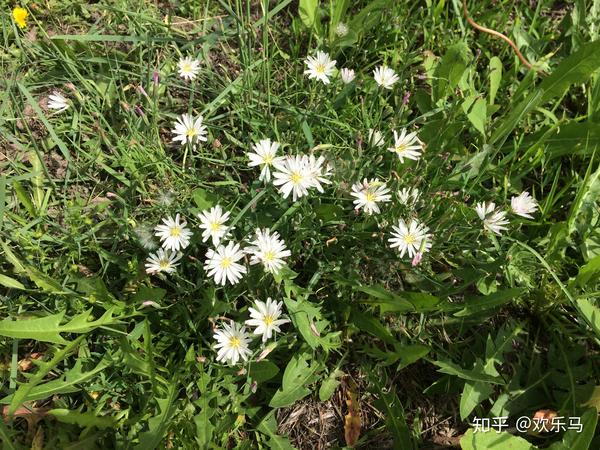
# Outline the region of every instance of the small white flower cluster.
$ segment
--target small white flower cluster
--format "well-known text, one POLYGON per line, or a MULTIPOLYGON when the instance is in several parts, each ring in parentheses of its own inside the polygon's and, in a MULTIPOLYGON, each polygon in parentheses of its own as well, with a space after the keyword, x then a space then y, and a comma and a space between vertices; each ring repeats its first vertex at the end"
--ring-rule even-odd
MULTIPOLYGON (((204 243, 210 238, 214 247, 207 250, 204 268, 208 276, 213 278, 216 283, 222 285, 229 284, 237 284, 247 272, 246 266, 240 262, 246 255, 250 255, 250 265, 262 264, 267 272, 277 274, 284 266, 284 258, 291 256, 291 252, 287 248, 279 233, 268 228, 255 230, 255 236, 248 247, 242 249, 239 243, 232 241, 225 244, 221 241, 231 238, 231 229, 225 224, 230 216, 230 212, 225 212, 217 205, 198 214, 200 222, 199 228, 203 230, 202 237, 204 243)), ((177 214, 174 220, 170 215, 160 224, 155 227, 155 234, 160 240, 163 247, 156 252, 149 255, 146 262, 146 272, 150 274, 165 273, 173 273, 182 256, 180 252, 189 245, 192 232, 187 226, 187 222, 177 214)))
MULTIPOLYGON (((475 209, 478 216, 482 221, 484 229, 493 233, 500 235, 502 231, 507 230, 506 225, 510 224, 506 216, 506 212, 496 208, 495 202, 481 202, 476 204, 475 209)), ((513 213, 519 216, 531 219, 533 218, 532 214, 536 212, 538 208, 537 202, 526 190, 518 196, 511 197, 511 209, 513 213)))
MULTIPOLYGON (((246 361, 252 353, 249 347, 251 341, 251 337, 247 332, 245 326, 232 322, 231 324, 223 323, 221 328, 216 330, 213 337, 218 343, 214 346, 217 350, 217 361, 226 361, 235 366, 239 360, 246 361)), ((267 340, 272 338, 275 332, 280 332, 280 326, 290 322, 283 314, 282 307, 282 302, 278 302, 274 301, 269 297, 266 302, 256 300, 253 307, 249 307, 250 319, 246 320, 244 324, 254 328, 253 334, 262 336, 263 345, 267 340)))
MULTIPOLYGON (((310 79, 320 80, 324 84, 330 84, 330 78, 333 74, 336 66, 336 60, 332 60, 330 56, 327 52, 317 51, 315 56, 307 56, 305 62, 307 69, 303 72, 310 79)), ((376 83, 381 87, 389 90, 393 88, 393 85, 399 81, 399 77, 394 70, 382 64, 373 70, 373 77, 376 83)), ((348 68, 342 68, 339 72, 340 78, 344 84, 350 84, 355 78, 355 70, 348 68)), ((347 27, 343 24, 339 24, 337 32, 340 37, 348 33, 347 27), (343 34, 339 34, 340 30, 343 34)))
POLYGON ((253 145, 252 152, 248 152, 247 155, 250 161, 248 165, 252 167, 260 166, 261 170, 259 181, 271 182, 271 167, 274 168, 272 184, 277 187, 283 198, 287 198, 291 192, 293 201, 297 201, 301 197, 307 195, 310 189, 314 188, 322 194, 324 190, 322 184, 330 184, 331 168, 325 164, 325 159, 322 155, 317 158, 313 155, 277 156, 277 152, 280 146, 279 142, 273 142, 269 139, 263 139, 253 145))

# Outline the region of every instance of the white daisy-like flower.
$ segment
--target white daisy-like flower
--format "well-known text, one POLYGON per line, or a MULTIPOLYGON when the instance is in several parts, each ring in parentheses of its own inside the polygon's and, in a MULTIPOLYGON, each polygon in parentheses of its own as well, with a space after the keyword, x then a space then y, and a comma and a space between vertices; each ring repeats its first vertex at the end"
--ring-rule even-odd
MULTIPOLYGON (((410 258, 414 258, 418 253, 422 254, 430 249, 432 245, 432 235, 428 234, 429 228, 413 218, 408 225, 403 219, 400 219, 397 226, 393 226, 392 237, 388 239, 391 248, 399 248, 401 258, 406 252, 410 258)), ((421 258, 418 257, 419 263, 421 258)))
POLYGON ((214 349, 218 349, 216 361, 228 361, 230 365, 235 365, 240 360, 247 361, 252 352, 250 351, 249 346, 251 339, 244 326, 234 323, 229 324, 223 323, 221 329, 216 329, 213 338, 218 341, 214 349))
POLYGON ((492 202, 488 203, 482 202, 476 205, 475 209, 479 218, 483 221, 484 229, 485 229, 494 233, 500 235, 502 231, 507 229, 506 225, 510 222, 506 218, 506 212, 500 210, 496 210, 496 205, 492 202))
POLYGON ((186 229, 187 222, 184 220, 180 222, 180 214, 176 214, 175 220, 170 216, 165 219, 162 219, 163 223, 156 226, 155 229, 155 234, 161 241, 163 248, 178 252, 181 249, 185 249, 189 244, 192 233, 187 227, 186 229))
POLYGON ((392 89, 392 86, 400 79, 394 71, 394 70, 384 65, 376 68, 373 72, 376 83, 380 86, 386 89, 392 89))
POLYGON ((262 167, 259 179, 261 181, 269 182, 271 179, 270 167, 275 163, 280 161, 284 158, 276 155, 280 145, 278 142, 272 141, 269 139, 264 139, 254 144, 252 148, 254 152, 248 152, 247 155, 251 161, 247 164, 251 167, 258 166, 262 167))
POLYGON ((179 265, 178 261, 182 258, 182 253, 174 252, 160 248, 156 253, 152 253, 147 257, 145 265, 146 269, 146 273, 153 274, 161 272, 172 273, 176 271, 176 267, 179 265))
POLYGON ((348 84, 352 82, 355 78, 355 71, 352 69, 347 68, 343 68, 340 70, 340 74, 343 84, 348 84))
POLYGON ((420 196, 420 192, 418 188, 404 188, 398 191, 398 196, 401 203, 406 206, 411 207, 415 205, 418 201, 420 196))
POLYGON ((217 246, 222 238, 228 234, 228 227, 224 225, 230 216, 230 212, 224 212, 219 204, 209 209, 204 210, 197 215, 201 223, 199 227, 205 230, 202 232, 203 242, 205 242, 211 237, 213 245, 217 246))
POLYGON ((527 191, 523 191, 519 196, 513 196, 511 199, 511 208, 514 213, 520 216, 528 218, 533 220, 533 216, 531 214, 536 212, 538 208, 537 202, 527 191))
POLYGON ((414 160, 418 160, 420 158, 423 147, 422 143, 418 138, 416 132, 408 133, 406 129, 402 129, 399 135, 396 130, 393 131, 394 137, 394 146, 388 148, 388 150, 397 154, 401 162, 403 163, 405 158, 414 160))
POLYGON ((238 283, 247 270, 245 266, 236 262, 244 257, 244 252, 240 249, 240 245, 230 241, 227 246, 219 245, 215 250, 209 249, 206 254, 206 259, 204 268, 207 272, 208 276, 214 277, 215 283, 225 285, 228 281, 232 284, 238 283))
POLYGON ((265 229, 256 229, 255 233, 256 235, 255 240, 250 242, 252 246, 245 249, 246 252, 252 255, 251 257, 250 264, 255 264, 262 263, 266 271, 273 273, 278 273, 281 268, 285 265, 283 258, 289 257, 292 253, 287 248, 284 241, 280 237, 279 232, 272 232, 267 228, 265 229))
POLYGON ((308 176, 311 182, 312 186, 316 188, 321 193, 325 192, 321 184, 331 184, 330 178, 333 170, 329 164, 325 164, 325 159, 322 155, 317 158, 312 154, 309 156, 303 156, 307 169, 308 176))
POLYGON ((279 326, 291 321, 285 318, 280 318, 282 315, 282 306, 283 302, 278 302, 274 301, 269 297, 266 302, 258 301, 260 300, 255 301, 254 306, 249 308, 249 311, 251 319, 246 320, 245 324, 255 328, 253 333, 262 335, 262 341, 263 343, 272 337, 273 333, 281 331, 279 326))
POLYGON ((200 115, 195 118, 189 114, 182 114, 174 124, 175 128, 171 132, 176 135, 172 140, 173 142, 178 141, 180 142, 182 146, 189 142, 193 144, 197 143, 199 141, 207 141, 207 128, 203 124, 203 116, 200 115))
POLYGON ((349 30, 348 26, 344 23, 343 22, 339 22, 337 26, 336 25, 335 34, 339 37, 344 37, 348 34, 349 30))
POLYGON ((316 79, 321 80, 325 84, 329 84, 330 82, 329 78, 332 74, 336 64, 336 61, 331 59, 328 53, 317 50, 316 57, 308 56, 305 62, 308 68, 303 73, 308 75, 309 79, 316 79))
POLYGON ((369 145, 376 147, 381 147, 383 146, 385 142, 382 134, 380 131, 373 129, 369 129, 368 132, 368 141, 369 145))
POLYGON ((69 106, 68 100, 60 93, 56 91, 52 92, 54 93, 48 96, 47 106, 52 109, 58 110, 60 112, 66 110, 69 106))
POLYGON ((275 162, 274 166, 276 170, 273 174, 274 179, 273 184, 278 187, 279 191, 286 199, 291 192, 294 201, 303 196, 308 194, 308 188, 313 187, 314 183, 313 175, 308 166, 308 161, 305 156, 295 155, 297 156, 288 156, 279 161, 275 162))
POLYGON ((391 199, 390 191, 386 186, 386 184, 376 179, 369 181, 365 178, 362 182, 358 182, 353 185, 351 195, 356 198, 353 202, 356 206, 355 209, 363 208, 364 212, 370 215, 374 213, 380 213, 380 209, 377 203, 382 203, 389 202, 391 199))
POLYGON ((179 60, 178 65, 178 71, 180 77, 186 80, 191 80, 195 79, 200 70, 200 61, 192 58, 188 56, 179 60))

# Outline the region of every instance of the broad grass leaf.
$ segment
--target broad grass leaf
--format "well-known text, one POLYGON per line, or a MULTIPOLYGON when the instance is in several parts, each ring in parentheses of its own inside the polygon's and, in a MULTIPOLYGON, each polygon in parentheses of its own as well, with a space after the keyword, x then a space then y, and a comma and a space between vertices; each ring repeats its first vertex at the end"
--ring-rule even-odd
POLYGON ((17 280, 2 274, 0 274, 0 285, 2 285, 7 288, 24 290, 26 289, 24 285, 17 280))
POLYGON ((309 366, 309 355, 305 353, 294 355, 287 365, 283 375, 282 386, 274 395, 269 404, 272 408, 279 408, 288 406, 310 394, 311 390, 306 386, 315 381, 315 373, 322 367, 319 363, 313 361, 309 366))
POLYGON ((490 59, 489 66, 489 94, 488 98, 490 106, 494 104, 497 92, 501 83, 502 78, 503 68, 502 61, 498 57, 494 56, 490 59))
POLYGON ((575 429, 567 430, 564 435, 562 442, 555 443, 547 448, 550 450, 587 450, 592 448, 591 444, 594 437, 598 419, 598 411, 594 408, 588 408, 580 417, 582 428, 581 432, 575 429))
POLYGON ((134 450, 152 450, 156 448, 166 435, 169 429, 171 422, 177 411, 177 407, 175 401, 177 393, 176 385, 174 382, 168 386, 167 396, 164 398, 158 398, 156 399, 160 413, 148 420, 148 426, 149 430, 139 434, 139 443, 134 450))
POLYGON ((98 416, 91 412, 84 412, 84 413, 77 411, 65 409, 52 409, 46 413, 60 422, 77 425, 82 428, 89 427, 94 427, 103 429, 112 427, 115 425, 116 421, 115 417, 109 416, 98 416))
POLYGON ((498 433, 494 431, 474 433, 473 429, 469 429, 461 439, 460 444, 462 450, 535 450, 537 447, 520 437, 514 436, 507 432, 502 432, 498 433))
POLYGON ((299 0, 298 10, 299 16, 302 21, 307 28, 314 28, 317 15, 319 0, 299 0))

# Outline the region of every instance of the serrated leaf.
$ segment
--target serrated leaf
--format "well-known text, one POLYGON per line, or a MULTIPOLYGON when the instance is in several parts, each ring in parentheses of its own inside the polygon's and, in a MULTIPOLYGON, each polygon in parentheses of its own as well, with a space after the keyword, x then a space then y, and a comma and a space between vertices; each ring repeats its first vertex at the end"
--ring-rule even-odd
POLYGON ((155 416, 148 420, 148 426, 149 430, 141 433, 139 437, 139 443, 134 450, 152 450, 156 448, 167 434, 172 420, 177 410, 175 400, 177 392, 175 383, 171 383, 168 388, 167 398, 156 398, 160 412, 155 416))
POLYGON ((91 412, 86 412, 84 413, 77 411, 65 409, 51 409, 47 414, 53 417, 60 422, 77 425, 80 427, 95 427, 103 429, 113 427, 116 422, 116 418, 109 416, 98 416, 91 412))
POLYGON ((320 364, 316 362, 312 362, 312 364, 308 365, 309 357, 305 352, 292 357, 285 370, 282 382, 282 386, 275 394, 270 401, 269 406, 276 408, 288 406, 310 394, 312 391, 306 386, 314 381, 316 371, 320 369, 320 364))

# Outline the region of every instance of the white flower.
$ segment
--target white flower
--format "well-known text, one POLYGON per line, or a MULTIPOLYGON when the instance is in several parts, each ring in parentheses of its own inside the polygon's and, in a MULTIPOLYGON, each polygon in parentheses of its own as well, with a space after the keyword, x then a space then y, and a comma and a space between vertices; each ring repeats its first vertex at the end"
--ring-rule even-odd
MULTIPOLYGON (((408 256, 412 258, 419 253, 423 253, 429 250, 432 245, 431 241, 432 235, 427 233, 430 229, 413 218, 408 225, 403 219, 399 219, 398 226, 393 226, 392 238, 388 239, 391 248, 399 247, 400 253, 400 257, 403 257, 406 252, 408 252, 408 256)), ((420 257, 418 259, 420 263, 420 257)))
POLYGON ((251 340, 246 331, 245 327, 234 323, 230 325, 223 323, 222 328, 215 330, 214 339, 218 341, 215 347, 218 351, 216 361, 228 361, 231 365, 235 365, 240 359, 247 362, 248 356, 252 353, 248 347, 251 340))
POLYGON ((308 69, 304 71, 304 74, 308 74, 310 80, 311 79, 315 78, 322 81, 325 85, 330 83, 329 76, 331 76, 335 67, 336 61, 331 59, 328 53, 317 50, 316 57, 308 56, 304 63, 307 65, 308 69))
POLYGON ((380 131, 373 129, 369 129, 368 132, 368 139, 369 145, 377 147, 380 147, 384 145, 384 139, 382 134, 380 131))
POLYGON ((206 254, 206 259, 204 268, 207 272, 208 276, 214 277, 215 283, 225 285, 228 281, 232 284, 236 284, 247 271, 245 266, 236 262, 244 257, 244 253, 240 248, 239 244, 233 242, 229 242, 228 246, 220 245, 215 250, 209 249, 206 254))
POLYGON ((228 228, 224 225, 230 216, 230 212, 224 212, 220 206, 217 205, 209 209, 204 210, 197 215, 201 222, 200 228, 204 229, 202 236, 205 243, 211 236, 213 245, 217 246, 222 238, 228 233, 228 228))
POLYGON ((176 214, 175 220, 170 216, 162 220, 164 224, 160 224, 155 227, 155 235, 160 238, 163 248, 178 252, 181 249, 185 249, 189 244, 192 233, 189 229, 186 228, 187 222, 184 220, 180 223, 180 215, 176 214))
POLYGON ((290 322, 288 319, 278 319, 282 314, 282 306, 283 302, 277 302, 268 297, 266 303, 259 300, 255 301, 254 308, 250 307, 249 311, 251 319, 246 320, 245 324, 249 326, 255 327, 253 334, 262 334, 262 342, 265 342, 272 337, 273 333, 281 331, 279 326, 290 322))
POLYGON ((199 61, 188 56, 179 60, 178 65, 178 70, 180 77, 186 80, 191 80, 195 79, 200 69, 200 61, 199 61))
POLYGON ((344 84, 348 84, 352 82, 354 80, 355 76, 355 71, 352 69, 346 68, 342 68, 340 72, 340 75, 342 80, 344 84))
POLYGON ((370 215, 374 213, 380 213, 380 209, 377 203, 380 202, 389 202, 392 196, 388 194, 390 192, 385 183, 383 183, 376 179, 372 179, 370 182, 365 178, 362 183, 358 182, 353 185, 351 195, 357 199, 352 202, 356 205, 355 209, 363 208, 365 213, 370 215))
POLYGON ((54 91, 53 94, 49 94, 47 106, 52 109, 62 111, 66 110, 69 106, 68 101, 63 95, 56 91, 54 91))
POLYGON ((189 142, 193 144, 199 141, 207 141, 207 136, 206 126, 202 125, 203 121, 203 116, 201 115, 195 118, 189 114, 182 114, 174 124, 175 128, 171 132, 176 135, 172 140, 174 142, 179 140, 182 146, 189 142))
POLYGON ((345 23, 341 22, 340 21, 336 27, 335 32, 335 34, 339 37, 344 37, 348 34, 349 30, 347 25, 345 23))
POLYGON ((253 145, 254 153, 248 151, 247 155, 251 161, 247 164, 251 167, 256 166, 261 166, 262 168, 259 180, 269 182, 271 178, 270 166, 284 158, 275 156, 276 155, 280 145, 278 142, 273 142, 269 139, 263 139, 253 145))
POLYGON ((394 137, 394 146, 388 148, 388 150, 397 154, 401 162, 403 163, 405 158, 414 160, 418 160, 421 154, 423 147, 421 142, 418 138, 416 132, 408 133, 406 129, 402 129, 400 135, 398 134, 396 130, 393 131, 394 137))
POLYGON ((496 210, 495 203, 491 202, 489 203, 481 202, 476 205, 475 209, 480 219, 483 221, 484 229, 500 235, 502 230, 508 229, 503 225, 507 225, 509 222, 505 217, 507 212, 496 210))
POLYGON ((415 205, 419 199, 420 193, 418 188, 404 188, 398 191, 398 196, 402 204, 411 207, 415 205))
POLYGON ((320 183, 327 184, 331 184, 331 181, 327 178, 332 175, 332 168, 327 164, 324 168, 325 159, 322 155, 317 158, 312 154, 309 157, 305 156, 302 157, 307 167, 308 178, 311 182, 312 186, 316 188, 322 194, 324 191, 320 183))
POLYGON ((374 78, 378 85, 386 89, 392 89, 393 84, 395 84, 399 79, 395 72, 390 68, 384 65, 385 66, 380 66, 376 68, 373 72, 374 74, 374 78))
POLYGON ((249 243, 253 246, 244 250, 252 255, 250 262, 252 264, 262 263, 268 272, 277 273, 285 265, 283 258, 289 257, 292 253, 287 248, 283 240, 281 240, 278 232, 272 232, 267 228, 263 230, 256 228, 256 239, 249 243))
POLYGON ((146 273, 153 274, 161 272, 172 273, 176 271, 175 267, 179 265, 178 261, 182 258, 182 253, 173 252, 160 248, 156 253, 152 253, 147 257, 145 265, 146 269, 146 273))
POLYGON ((533 219, 531 213, 535 213, 537 211, 538 207, 537 201, 526 191, 524 191, 518 196, 513 196, 511 199, 511 207, 514 213, 520 216, 528 218, 533 219))
POLYGON ((274 179, 273 184, 279 187, 279 192, 286 198, 292 193, 294 201, 303 196, 308 194, 308 188, 313 187, 314 185, 313 175, 310 170, 307 158, 296 154, 296 156, 288 156, 281 160, 274 163, 275 171, 273 175, 274 179))

